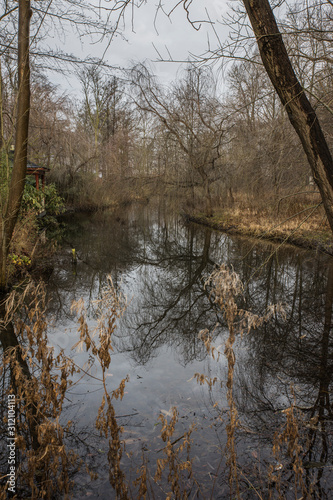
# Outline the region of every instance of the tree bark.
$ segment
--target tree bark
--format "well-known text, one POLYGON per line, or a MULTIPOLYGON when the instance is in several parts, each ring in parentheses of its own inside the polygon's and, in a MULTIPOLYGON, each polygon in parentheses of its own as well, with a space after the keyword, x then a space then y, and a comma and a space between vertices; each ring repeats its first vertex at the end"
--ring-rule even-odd
POLYGON ((289 119, 299 137, 311 168, 313 177, 319 189, 330 227, 333 233, 333 163, 332 156, 317 116, 296 76, 280 33, 271 7, 268 0, 243 0, 248 15, 257 41, 262 61, 269 77, 278 95, 288 114, 289 119))
POLYGON ((5 287, 6 283, 6 262, 9 246, 17 219, 23 194, 26 176, 27 162, 28 133, 29 125, 30 95, 29 39, 30 31, 30 20, 32 13, 30 4, 30 0, 19 0, 18 41, 18 87, 15 149, 13 166, 7 201, 5 205, 2 213, 0 237, 1 254, 0 263, 0 287, 5 287))

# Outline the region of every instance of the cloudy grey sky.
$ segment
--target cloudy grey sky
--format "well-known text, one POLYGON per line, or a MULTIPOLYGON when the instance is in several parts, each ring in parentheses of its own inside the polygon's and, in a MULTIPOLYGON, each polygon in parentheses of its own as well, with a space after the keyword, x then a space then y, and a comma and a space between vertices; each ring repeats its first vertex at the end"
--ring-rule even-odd
MULTIPOLYGON (((164 59, 169 59, 169 52, 174 60, 185 60, 189 57, 189 53, 202 54, 207 50, 209 37, 212 47, 216 46, 216 39, 213 31, 209 23, 202 22, 199 31, 195 30, 188 21, 186 12, 181 4, 168 18, 160 9, 156 18, 156 2, 148 0, 146 4, 135 10, 133 20, 131 8, 127 10, 124 22, 120 22, 120 30, 123 34, 115 36, 107 49, 104 58, 107 63, 113 66, 126 67, 130 66, 131 62, 135 62, 147 60, 154 61, 154 69, 161 81, 168 82, 175 78, 179 65, 167 62, 156 62, 159 58, 158 52, 164 59)), ((189 10, 191 22, 208 21, 209 17, 214 22, 219 20, 228 8, 227 2, 223 0, 193 0, 189 10)), ((65 50, 79 56, 85 56, 101 57, 107 44, 106 38, 102 43, 93 43, 96 41, 88 37, 81 39, 76 35, 68 32, 65 41, 65 50)), ((60 84, 62 88, 70 91, 70 87, 76 87, 76 83, 71 79, 66 81, 60 74, 54 73, 52 77, 53 82, 60 84)), ((226 37, 228 32, 218 23, 214 25, 222 39, 226 37)), ((164 7, 166 13, 176 4, 176 0, 166 0, 164 7)), ((60 42, 54 39, 54 45, 60 42)))

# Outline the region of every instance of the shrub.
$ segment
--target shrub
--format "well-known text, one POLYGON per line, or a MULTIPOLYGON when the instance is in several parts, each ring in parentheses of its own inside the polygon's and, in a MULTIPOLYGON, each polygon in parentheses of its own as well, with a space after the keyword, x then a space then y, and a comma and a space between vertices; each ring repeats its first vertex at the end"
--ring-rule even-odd
POLYGON ((64 201, 58 193, 55 184, 49 184, 45 186, 44 190, 37 190, 34 186, 27 182, 23 195, 21 211, 25 213, 30 210, 32 210, 37 213, 39 213, 44 210, 45 210, 49 213, 57 215, 64 211, 64 201))

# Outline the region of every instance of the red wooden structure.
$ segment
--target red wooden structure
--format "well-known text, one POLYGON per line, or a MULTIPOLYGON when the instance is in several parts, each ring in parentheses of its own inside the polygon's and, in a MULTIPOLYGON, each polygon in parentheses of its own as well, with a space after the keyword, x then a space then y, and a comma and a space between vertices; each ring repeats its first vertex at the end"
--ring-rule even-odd
POLYGON ((27 167, 27 175, 34 175, 35 177, 36 185, 36 189, 39 190, 40 180, 41 180, 42 185, 42 189, 44 189, 45 183, 45 174, 51 169, 44 167, 42 167, 34 163, 30 162, 28 162, 27 167))

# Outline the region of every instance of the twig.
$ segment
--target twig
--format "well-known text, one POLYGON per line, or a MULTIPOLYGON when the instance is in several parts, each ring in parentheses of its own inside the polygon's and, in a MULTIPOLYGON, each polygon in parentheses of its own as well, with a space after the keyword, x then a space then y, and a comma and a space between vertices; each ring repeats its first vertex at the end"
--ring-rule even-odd
POLYGON ((238 468, 238 469, 240 473, 243 477, 248 483, 258 496, 261 500, 263 500, 263 498, 257 490, 252 483, 245 475, 239 467, 238 468))
MULTIPOLYGON (((175 444, 183 438, 185 437, 185 434, 184 434, 171 443, 171 447, 172 446, 175 444)), ((162 451, 167 448, 167 444, 166 446, 156 451, 158 452, 155 453, 158 453, 162 451)))

